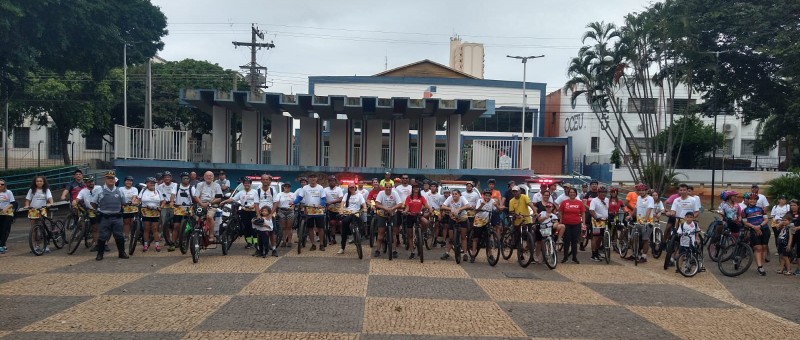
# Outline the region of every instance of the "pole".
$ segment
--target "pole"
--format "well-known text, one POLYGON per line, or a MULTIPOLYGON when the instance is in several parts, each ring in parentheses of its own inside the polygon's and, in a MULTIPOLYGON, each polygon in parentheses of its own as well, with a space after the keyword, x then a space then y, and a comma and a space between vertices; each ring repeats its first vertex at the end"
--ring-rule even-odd
POLYGON ((123 84, 123 101, 124 121, 123 125, 127 128, 128 125, 127 120, 127 43, 125 41, 123 51, 123 74, 124 72, 123 79, 124 77, 123 84))
POLYGON ((9 154, 8 149, 9 151, 9 143, 10 139, 9 137, 10 133, 9 128, 9 96, 7 91, 5 107, 5 124, 4 145, 4 166, 5 170, 8 170, 8 164, 9 160, 8 158, 9 154))
MULTIPOLYGON (((719 109, 719 73, 720 69, 719 60, 719 54, 727 52, 728 51, 716 51, 712 52, 708 52, 714 54, 716 67, 715 72, 715 85, 714 89, 715 91, 713 111, 714 117, 714 133, 717 134, 717 124, 719 109)), ((712 154, 712 168, 711 191, 711 208, 714 209, 715 199, 715 183, 716 166, 715 166, 717 146, 715 142, 712 154)))
POLYGON ((526 169, 530 168, 525 162, 525 154, 530 151, 524 147, 525 137, 525 124, 527 100, 526 91, 526 78, 527 58, 522 58, 523 68, 523 94, 522 117, 522 129, 521 127, 522 135, 522 143, 520 147, 522 151, 521 158, 522 166, 526 169))

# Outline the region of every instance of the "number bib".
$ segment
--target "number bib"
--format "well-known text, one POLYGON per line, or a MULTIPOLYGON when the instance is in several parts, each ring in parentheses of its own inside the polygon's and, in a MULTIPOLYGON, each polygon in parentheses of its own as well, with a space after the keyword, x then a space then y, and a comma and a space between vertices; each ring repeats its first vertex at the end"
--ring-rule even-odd
POLYGON ((316 207, 306 206, 305 209, 307 215, 322 215, 325 213, 325 209, 322 207, 316 207))
POLYGON ((139 207, 134 205, 124 205, 123 208, 123 213, 129 214, 132 213, 136 213, 139 211, 139 207))
POLYGON ((173 215, 176 216, 188 216, 189 214, 190 207, 188 206, 177 206, 174 208, 173 215))
POLYGON ((160 211, 156 209, 144 208, 142 208, 142 216, 145 217, 160 217, 160 211))
POLYGON ((484 227, 487 223, 488 225, 489 220, 484 218, 478 217, 477 216, 474 220, 474 226, 477 227, 484 227))

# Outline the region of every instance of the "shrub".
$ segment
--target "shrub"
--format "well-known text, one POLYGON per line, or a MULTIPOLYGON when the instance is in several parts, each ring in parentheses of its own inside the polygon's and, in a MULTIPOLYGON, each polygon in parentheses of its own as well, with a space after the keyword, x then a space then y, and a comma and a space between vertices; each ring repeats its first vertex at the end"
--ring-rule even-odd
POLYGON ((769 187, 764 190, 769 197, 774 198, 782 195, 786 195, 787 198, 800 198, 800 169, 796 168, 792 168, 790 172, 780 177, 774 179, 768 182, 769 187))

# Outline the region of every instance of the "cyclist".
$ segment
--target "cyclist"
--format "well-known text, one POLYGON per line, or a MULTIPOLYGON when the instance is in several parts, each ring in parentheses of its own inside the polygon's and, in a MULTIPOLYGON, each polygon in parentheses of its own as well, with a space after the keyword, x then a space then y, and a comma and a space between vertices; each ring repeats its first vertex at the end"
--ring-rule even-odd
POLYGON ((431 209, 428 215, 429 221, 434 221, 433 227, 433 231, 434 239, 432 243, 432 247, 434 247, 438 244, 444 245, 444 241, 439 241, 438 238, 441 222, 442 217, 440 212, 440 208, 445 199, 443 195, 438 192, 438 182, 431 182, 430 187, 430 192, 426 199, 428 204, 431 209))
POLYGON ((7 240, 10 234, 11 223, 14 218, 15 208, 16 203, 13 193, 7 189, 5 180, 0 178, 0 254, 3 254, 7 252, 7 245, 6 247, 7 240))
POLYGON ((291 184, 287 182, 282 184, 282 192, 275 196, 274 202, 273 206, 277 208, 278 219, 283 232, 282 234, 284 239, 281 241, 284 247, 290 248, 292 245, 292 229, 296 216, 293 207, 293 202, 295 198, 295 194, 291 190, 291 184))
POLYGON ((557 204, 553 202, 552 197, 553 191, 545 190, 542 194, 542 201, 535 204, 536 210, 539 214, 537 216, 542 212, 546 210, 546 204, 549 203, 552 205, 553 209, 552 211, 554 216, 553 221, 553 235, 556 240, 556 244, 559 245, 563 244, 562 237, 564 233, 564 225, 558 222, 558 215, 557 204))
POLYGON ((590 203, 589 208, 590 215, 592 216, 592 245, 591 243, 592 254, 590 258, 593 261, 598 262, 602 261, 600 250, 601 239, 607 226, 607 222, 609 217, 609 200, 606 196, 607 192, 607 188, 601 185, 598 189, 598 197, 593 198, 590 203))
POLYGON ((330 176, 328 180, 329 188, 324 188, 324 192, 326 199, 329 232, 330 236, 328 242, 335 246, 336 242, 335 236, 338 228, 341 224, 341 218, 339 211, 344 194, 342 188, 338 184, 338 179, 334 176, 330 176))
POLYGON ((176 191, 173 212, 174 212, 172 222, 173 226, 172 243, 168 249, 170 252, 175 250, 174 244, 176 244, 178 240, 180 228, 184 218, 191 216, 191 207, 193 203, 194 191, 194 187, 190 185, 190 175, 186 172, 180 173, 181 182, 176 191))
POLYGON ((100 219, 100 234, 97 243, 97 250, 96 260, 99 261, 103 259, 103 255, 107 248, 106 243, 112 235, 114 237, 118 252, 118 257, 122 259, 128 259, 129 257, 125 250, 125 239, 123 233, 123 228, 122 217, 123 207, 126 197, 119 190, 116 186, 117 180, 114 171, 109 171, 104 174, 105 185, 102 186, 94 202, 91 203, 93 208, 97 211, 100 219))
POLYGON ((143 236, 144 244, 142 250, 144 253, 149 249, 150 241, 150 234, 152 231, 156 251, 160 253, 161 247, 159 243, 160 239, 159 227, 160 215, 161 209, 167 204, 163 197, 156 189, 156 178, 150 177, 145 180, 146 186, 139 194, 139 199, 142 204, 142 219, 144 227, 143 236))
MULTIPOLYGON (((740 232, 742 210, 740 206, 735 202, 735 198, 740 194, 735 191, 723 191, 720 195, 721 200, 723 201, 719 206, 717 212, 728 227, 734 237, 738 237, 738 233, 740 232)), ((716 230, 716 235, 720 235, 723 230, 723 226, 719 225, 716 230)))
POLYGON ((412 193, 405 199, 403 213, 412 218, 405 218, 406 238, 408 241, 411 252, 409 259, 414 259, 416 255, 416 248, 414 240, 413 226, 415 217, 419 220, 420 226, 423 230, 428 227, 428 220, 423 215, 423 208, 427 211, 431 210, 427 200, 421 193, 421 189, 419 185, 414 185, 412 188, 412 193))
POLYGON ((208 241, 212 243, 215 242, 215 237, 218 230, 214 220, 217 210, 211 206, 218 204, 221 202, 223 195, 220 185, 214 182, 213 183, 214 176, 212 171, 206 171, 203 176, 203 181, 199 182, 195 187, 195 192, 193 197, 195 204, 208 210, 205 217, 209 235, 207 235, 208 241))
POLYGON ((395 184, 395 180, 394 182, 391 178, 391 173, 387 171, 387 172, 384 173, 384 177, 379 183, 380 187, 385 187, 386 185, 386 183, 390 183, 393 187, 395 184))
MULTIPOLYGON (((383 185, 384 190, 379 193, 376 197, 375 202, 376 216, 378 229, 377 242, 377 246, 374 257, 379 257, 384 237, 384 233, 387 232, 387 221, 392 218, 392 216, 396 210, 403 206, 398 193, 394 191, 392 183, 386 182, 383 185)), ((395 224, 390 232, 396 235, 400 225, 395 224)), ((396 249, 390 256, 397 258, 396 249)))
POLYGON ((759 199, 758 194, 750 193, 745 193, 745 199, 749 205, 743 210, 743 220, 744 226, 753 230, 753 235, 751 235, 751 243, 755 257, 757 267, 757 271, 760 275, 765 276, 766 272, 763 268, 763 263, 766 256, 767 247, 770 236, 770 229, 767 224, 768 222, 764 209, 756 204, 759 199))
MULTIPOLYGON (((483 191, 481 199, 477 202, 473 233, 472 244, 467 246, 472 246, 473 254, 477 254, 477 248, 478 242, 486 236, 488 225, 490 225, 493 220, 492 216, 497 215, 502 205, 492 197, 493 193, 489 188, 483 191)), ((475 257, 470 257, 470 263, 475 263, 475 257)))
POLYGON ((366 201, 370 191, 365 188, 364 189, 364 185, 363 181, 359 181, 357 185, 357 191, 364 199, 366 201))
MULTIPOLYGON (((584 193, 579 199, 583 200, 585 210, 584 223, 581 228, 587 228, 587 237, 590 237, 588 230, 589 230, 590 226, 586 224, 591 220, 591 215, 589 212, 589 206, 592 200, 598 196, 598 191, 599 182, 596 180, 592 180, 590 183, 589 190, 584 193)), ((580 246, 580 251, 584 251, 585 249, 583 245, 580 246)))
POLYGON ((76 200, 78 194, 85 186, 83 179, 83 173, 80 169, 76 169, 73 174, 73 181, 67 184, 61 196, 61 200, 64 201, 69 198, 69 202, 76 200))
POLYGON ((512 188, 516 186, 514 180, 507 182, 507 189, 503 196, 504 200, 504 205, 507 210, 509 207, 510 201, 514 196, 512 188))
MULTIPOLYGON (((626 224, 630 220, 629 216, 635 215, 636 209, 636 205, 639 197, 638 192, 635 188, 639 187, 640 185, 644 185, 643 183, 639 183, 634 186, 634 190, 628 192, 625 198, 625 202, 626 224)), ((688 191, 688 184, 687 189, 688 191)))
POLYGON ((350 183, 348 186, 348 191, 344 198, 340 204, 340 210, 345 214, 342 220, 342 224, 340 249, 336 254, 343 254, 346 246, 348 237, 352 232, 350 226, 355 220, 360 217, 355 214, 366 212, 366 203, 363 195, 360 194, 354 183, 350 183))
MULTIPOLYGON (((262 185, 257 191, 258 212, 264 206, 268 206, 273 213, 272 216, 276 216, 273 205, 275 194, 274 190, 271 185, 272 180, 272 176, 268 174, 261 174, 260 180, 262 185)), ((247 228, 245 228, 245 234, 246 248, 253 248, 258 242, 258 232, 254 229, 250 228, 249 233, 247 232, 247 228)))
MULTIPOLYGON (((631 222, 628 224, 640 224, 642 227, 640 231, 642 242, 642 249, 639 261, 644 263, 647 262, 646 255, 649 250, 649 240, 652 230, 654 203, 653 198, 647 194, 648 188, 646 184, 641 183, 636 185, 635 189, 638 196, 636 202, 634 211, 635 213, 635 221, 631 215, 626 218, 631 222)), ((697 200, 688 195, 688 185, 687 188, 687 199, 699 206, 699 200, 697 200)), ((633 254, 626 259, 633 260, 633 254)))
MULTIPOLYGON (((696 247, 700 247, 699 241, 700 240, 696 238, 696 234, 699 229, 697 225, 694 221, 694 212, 687 212, 684 217, 684 222, 680 226, 676 228, 676 232, 678 235, 682 235, 680 239, 680 244, 679 255, 690 251, 692 243, 696 247)), ((676 272, 680 272, 677 268, 676 272)))
MULTIPOLYGON (((770 216, 773 221, 771 225, 773 234, 775 235, 775 245, 777 250, 779 244, 779 239, 778 237, 780 229, 781 221, 783 217, 788 212, 790 207, 787 203, 787 199, 785 195, 778 196, 778 201, 776 205, 771 208, 770 216)), ((774 255, 780 256, 780 251, 774 255)))
MULTIPOLYGON (((466 246, 466 235, 468 227, 467 209, 474 209, 474 206, 470 205, 466 198, 462 196, 460 191, 456 189, 451 191, 451 196, 444 201, 440 208, 448 213, 449 217, 448 230, 448 238, 450 241, 447 245, 446 251, 441 258, 443 261, 449 259, 449 252, 452 248, 453 240, 454 228, 461 228, 460 232, 462 249, 466 246)), ((467 256, 465 252, 462 259, 467 261, 467 256)), ((463 256, 460 254, 454 254, 454 256, 463 256)))
POLYGON ((609 206, 608 204, 609 212, 609 217, 615 220, 618 218, 620 212, 623 208, 623 202, 618 198, 619 193, 619 189, 613 185, 609 190, 608 199, 609 197, 609 206))
MULTIPOLYGON (((79 193, 77 199, 74 204, 81 207, 86 210, 90 222, 92 233, 92 237, 95 244, 90 251, 92 252, 97 251, 97 241, 99 237, 99 232, 98 225, 99 219, 91 203, 95 203, 99 193, 103 189, 95 185, 94 177, 90 176, 84 177, 85 186, 79 193)), ((106 251, 109 251, 108 246, 106 246, 106 251)))
MULTIPOLYGON (((275 239, 273 219, 273 212, 269 205, 265 205, 259 209, 259 216, 253 215, 249 222, 257 234, 256 250, 252 256, 261 256, 262 258, 266 258, 270 245, 272 257, 278 257, 275 243, 275 239)), ((254 192, 253 196, 258 197, 254 192)), ((245 219, 241 220, 244 224, 245 219)))
POLYGON ((571 255, 573 263, 579 264, 577 257, 578 240, 582 226, 585 222, 585 207, 582 201, 577 198, 578 194, 576 188, 570 188, 568 192, 570 199, 562 202, 559 208, 561 220, 565 226, 564 236, 565 240, 563 248, 564 257, 560 263, 565 263, 571 255))
POLYGON ((765 195, 759 193, 759 187, 757 184, 753 184, 752 186, 751 184, 751 195, 753 195, 757 196, 757 201, 756 206, 760 207, 761 208, 766 212, 769 206, 769 203, 765 195))
POLYGON ((162 199, 165 203, 161 210, 161 221, 160 226, 166 230, 164 231, 171 230, 171 232, 165 232, 164 235, 171 235, 171 239, 164 240, 174 252, 174 246, 173 241, 175 241, 178 231, 173 224, 175 195, 176 195, 178 184, 172 181, 172 174, 168 171, 163 172, 163 182, 156 187, 157 192, 161 194, 162 199))
POLYGON ((193 172, 190 172, 190 185, 191 187, 195 187, 202 181, 198 179, 198 176, 196 172, 195 171, 191 171, 193 172))
MULTIPOLYGON (((692 212, 694 216, 699 216, 699 212, 700 208, 699 201, 692 199, 688 194, 688 185, 682 182, 679 186, 678 194, 679 196, 673 200, 669 211, 665 214, 673 220, 672 226, 678 225, 688 212, 692 212)), ((670 230, 666 230, 665 235, 670 235, 670 230)), ((665 247, 666 240, 661 243, 665 247)), ((670 225, 667 226, 669 229, 670 225)))
MULTIPOLYGON (((243 190, 237 192, 234 196, 223 201, 222 204, 235 202, 240 206, 240 210, 232 213, 238 213, 239 215, 244 235, 246 235, 245 239, 248 246, 252 247, 253 244, 257 244, 261 240, 259 232, 255 230, 252 221, 257 218, 257 214, 261 211, 261 207, 271 208, 271 204, 261 206, 258 192, 252 188, 252 180, 246 177, 242 179, 243 190)), ((260 254, 258 249, 255 254, 260 254)), ((265 250, 262 255, 267 255, 265 250)), ((259 249, 264 250, 260 246, 259 249)))
POLYGON ((369 192, 365 198, 366 202, 374 201, 378 194, 383 190, 381 185, 379 185, 379 180, 378 182, 377 178, 373 178, 372 181, 372 188, 369 192))
POLYGON ((123 203, 123 237, 127 240, 130 234, 130 230, 133 218, 139 211, 138 204, 138 198, 139 190, 133 184, 135 179, 131 176, 127 176, 124 180, 124 186, 118 189, 124 198, 123 203))
MULTIPOLYGON (((50 207, 53 203, 53 198, 47 180, 44 176, 35 176, 32 180, 30 187, 26 195, 24 209, 28 209, 28 217, 32 227, 40 217, 40 211, 36 209, 50 207)), ((45 245, 45 252, 49 254, 50 250, 49 245, 45 245)), ((47 213, 46 208, 44 211, 45 217, 47 213)), ((36 235, 38 242, 38 235, 36 235)))
POLYGON ((477 205, 478 201, 481 199, 481 195, 478 191, 474 189, 474 184, 470 182, 466 184, 466 190, 462 194, 463 197, 466 198, 471 208, 467 210, 468 222, 469 225, 473 225, 474 223, 475 210, 474 209, 477 205))
POLYGON ((302 202, 305 207, 307 219, 306 225, 311 231, 308 236, 311 238, 311 245, 310 250, 313 251, 318 248, 314 242, 316 234, 320 244, 319 248, 320 252, 325 250, 324 241, 325 236, 324 225, 324 221, 326 201, 326 196, 323 187, 317 183, 318 179, 317 174, 310 174, 309 179, 310 183, 297 191, 293 204, 297 204, 302 202))

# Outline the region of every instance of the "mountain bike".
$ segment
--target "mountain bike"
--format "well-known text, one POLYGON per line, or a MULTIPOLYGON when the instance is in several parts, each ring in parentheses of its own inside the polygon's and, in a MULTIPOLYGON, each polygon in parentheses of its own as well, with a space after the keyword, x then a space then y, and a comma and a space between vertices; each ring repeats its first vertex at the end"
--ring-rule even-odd
POLYGON ((49 217, 48 210, 52 212, 58 209, 43 207, 41 208, 29 208, 30 211, 36 211, 39 217, 30 230, 29 235, 29 245, 33 254, 37 256, 41 256, 46 252, 47 246, 51 240, 57 249, 63 248, 66 243, 66 232, 63 221, 56 221, 49 217))
POLYGON ((414 244, 417 249, 418 254, 420 263, 424 263, 424 249, 425 237, 421 227, 420 220, 420 215, 406 215, 405 218, 413 218, 412 230, 412 234, 414 238, 414 244))
MULTIPOLYGON (((363 252, 361 240, 361 234, 363 226, 362 227, 363 222, 360 217, 361 212, 354 212, 346 210, 339 215, 344 219, 347 216, 353 216, 350 225, 350 229, 353 239, 353 244, 356 248, 358 257, 359 259, 363 259, 363 252)), ((343 239, 342 242, 346 242, 348 241, 343 239)))
MULTIPOLYGON (((534 256, 534 238, 531 231, 532 223, 524 223, 524 219, 518 229, 515 227, 513 231, 514 237, 514 245, 517 250, 517 261, 520 266, 524 268, 527 268, 533 260, 534 256)), ((512 221, 518 218, 523 219, 531 215, 522 215, 511 213, 512 221)))
POLYGON ((688 250, 683 252, 680 254, 676 263, 678 271, 685 277, 694 277, 703 267, 704 256, 703 252, 704 236, 702 231, 698 230, 694 232, 682 235, 682 237, 689 237, 695 234, 698 239, 699 237, 697 244, 691 242, 688 250))
POLYGON ((469 231, 467 237, 468 254, 470 255, 470 260, 473 262, 480 252, 481 248, 484 248, 486 253, 487 261, 491 266, 495 266, 498 262, 501 255, 501 251, 500 246, 502 242, 490 223, 495 212, 490 212, 488 220, 483 220, 479 218, 475 217, 475 225, 469 231), (473 245, 475 238, 474 234, 480 231, 480 229, 483 229, 482 237, 477 240, 477 246, 473 249, 472 245, 473 245))
POLYGON ((727 261, 731 254, 725 253, 722 251, 736 242, 733 234, 729 228, 732 222, 724 221, 720 220, 717 216, 714 221, 710 223, 706 231, 707 247, 707 251, 710 259, 714 262, 718 262, 721 257, 723 261, 727 261))
POLYGON ((137 244, 141 243, 143 246, 143 240, 142 236, 143 230, 143 223, 141 213, 141 206, 139 206, 139 209, 137 209, 133 216, 130 228, 128 252, 129 255, 133 255, 135 251, 137 244))
POLYGON ((749 228, 745 228, 739 235, 735 243, 728 246, 722 250, 722 254, 718 258, 718 267, 721 273, 726 276, 733 277, 740 275, 748 270, 753 261, 754 255, 753 250, 749 243, 751 230, 749 228))
POLYGON ((68 254, 72 255, 76 252, 82 241, 86 248, 91 248, 94 244, 94 240, 92 234, 92 229, 90 215, 94 213, 91 209, 78 208, 80 215, 71 238, 70 239, 68 247, 68 254))
POLYGON ((661 255, 663 251, 662 246, 661 248, 661 243, 663 239, 663 231, 661 227, 661 221, 655 220, 652 224, 653 227, 651 232, 650 239, 651 255, 652 253, 653 258, 658 259, 661 255))
POLYGON ((614 223, 610 223, 606 220, 596 220, 592 217, 592 224, 593 228, 599 228, 603 229, 603 232, 601 242, 601 248, 599 251, 603 253, 606 264, 610 264, 610 259, 612 244, 612 237, 611 236, 613 231, 608 230, 613 228, 614 223))

